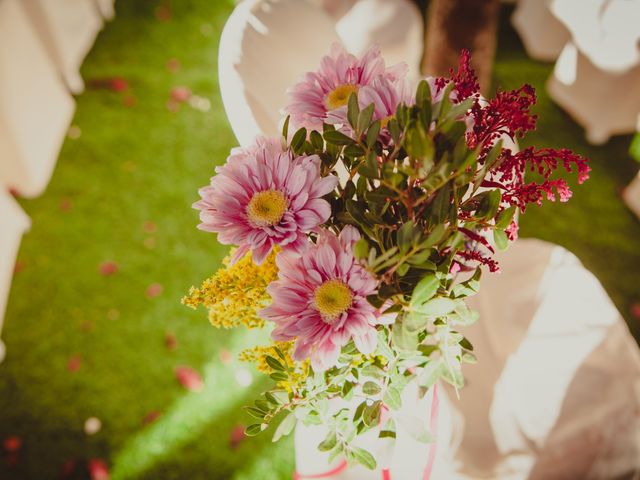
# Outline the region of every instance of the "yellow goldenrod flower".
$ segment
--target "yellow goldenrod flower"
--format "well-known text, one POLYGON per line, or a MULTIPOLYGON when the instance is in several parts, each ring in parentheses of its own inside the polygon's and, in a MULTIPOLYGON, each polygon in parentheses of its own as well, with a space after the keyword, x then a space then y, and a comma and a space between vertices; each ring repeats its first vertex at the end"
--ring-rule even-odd
POLYGON ((289 380, 285 381, 281 381, 277 383, 278 387, 282 388, 289 392, 295 391, 303 386, 309 373, 310 360, 297 361, 292 358, 292 354, 294 347, 294 341, 276 342, 267 346, 259 346, 246 349, 240 353, 239 360, 254 363, 259 371, 266 374, 270 374, 276 371, 267 364, 266 357, 270 356, 281 362, 287 370, 289 380), (278 348, 285 358, 285 361, 275 352, 278 348))
POLYGON ((223 260, 224 267, 220 269, 212 276, 203 282, 200 288, 192 287, 187 295, 182 300, 183 304, 195 309, 199 305, 205 306, 209 312, 209 320, 214 327, 221 328, 232 328, 240 325, 244 325, 249 328, 258 328, 264 325, 263 320, 256 313, 272 301, 266 290, 267 286, 277 278, 277 268, 275 262, 276 251, 271 252, 262 264, 258 266, 253 261, 249 252, 234 264, 230 266, 230 259, 233 254, 233 250, 230 255, 223 260))

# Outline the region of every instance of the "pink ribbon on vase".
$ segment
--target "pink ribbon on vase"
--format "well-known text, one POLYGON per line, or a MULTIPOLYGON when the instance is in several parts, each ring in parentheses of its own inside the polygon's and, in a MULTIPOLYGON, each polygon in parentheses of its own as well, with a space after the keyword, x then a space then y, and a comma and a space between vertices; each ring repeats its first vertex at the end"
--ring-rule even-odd
MULTIPOLYGON (((347 463, 345 459, 330 471, 324 473, 305 475, 294 472, 291 480, 297 480, 329 478, 342 472, 347 468, 347 463)), ((433 432, 437 430, 439 413, 439 399, 437 393, 437 385, 434 384, 431 404, 430 421, 430 431, 433 432)), ((435 461, 437 446, 437 441, 435 441, 428 446, 427 464, 424 471, 422 480, 430 480, 431 475, 435 461)), ((392 480, 391 473, 387 467, 382 470, 382 480, 392 480)), ((382 424, 382 417, 380 422, 382 424)))

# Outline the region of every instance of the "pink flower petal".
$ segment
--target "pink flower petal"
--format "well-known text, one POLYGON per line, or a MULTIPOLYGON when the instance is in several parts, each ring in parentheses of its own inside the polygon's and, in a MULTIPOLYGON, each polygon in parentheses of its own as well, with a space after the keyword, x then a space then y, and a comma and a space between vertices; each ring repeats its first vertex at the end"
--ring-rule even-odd
POLYGON ((22 439, 17 436, 10 436, 4 439, 3 444, 4 449, 8 452, 17 452, 22 446, 22 439))
POLYGON ((176 349, 177 347, 177 339, 175 335, 171 333, 167 332, 165 335, 165 345, 168 350, 172 351, 176 349))
POLYGON ((110 476, 108 467, 105 461, 101 459, 96 458, 89 460, 88 467, 91 480, 109 480, 110 476))
POLYGON ((118 264, 116 262, 112 261, 105 261, 100 264, 99 269, 99 273, 104 276, 109 276, 114 274, 118 272, 119 268, 118 264))
POLYGON ((82 362, 82 360, 80 356, 72 356, 68 361, 67 366, 67 370, 71 372, 76 372, 80 369, 82 362))
POLYGON ((153 283, 147 288, 146 292, 146 296, 150 298, 154 298, 159 296, 163 291, 163 286, 158 283, 153 283))
POLYGON ((175 374, 177 379, 181 385, 185 388, 190 391, 201 391, 204 387, 204 383, 201 376, 197 371, 190 367, 186 366, 180 366, 175 369, 175 374))

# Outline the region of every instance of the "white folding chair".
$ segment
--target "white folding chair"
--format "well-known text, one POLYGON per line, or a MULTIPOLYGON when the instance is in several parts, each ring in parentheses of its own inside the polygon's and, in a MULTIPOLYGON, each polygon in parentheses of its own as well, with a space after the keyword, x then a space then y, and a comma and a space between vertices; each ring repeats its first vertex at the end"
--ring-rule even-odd
MULTIPOLYGON (((15 262, 21 238, 30 225, 30 221, 27 215, 23 212, 15 201, 4 189, 0 189, 0 334, 2 330, 3 320, 13 275, 15 262)), ((5 356, 5 346, 0 339, 0 363, 5 356)))
POLYGON ((14 189, 22 195, 31 197, 39 195, 45 188, 50 178, 74 110, 74 103, 36 33, 23 8, 22 0, 3 0, 0 4, 0 185, 14 189))

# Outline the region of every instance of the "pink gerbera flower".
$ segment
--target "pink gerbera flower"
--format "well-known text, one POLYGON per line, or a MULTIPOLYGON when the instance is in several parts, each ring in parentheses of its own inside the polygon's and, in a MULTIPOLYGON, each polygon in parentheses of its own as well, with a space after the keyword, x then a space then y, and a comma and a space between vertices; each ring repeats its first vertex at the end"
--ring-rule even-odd
POLYGON ((322 178, 320 174, 320 160, 318 156, 294 157, 290 151, 282 151, 277 141, 259 138, 255 145, 247 149, 234 149, 225 165, 216 169, 217 174, 211 180, 210 185, 200 189, 201 200, 193 204, 200 212, 201 224, 197 227, 203 230, 218 233, 218 239, 221 243, 239 245, 233 262, 252 249, 254 263, 261 264, 275 244, 287 249, 302 251, 308 242, 306 234, 327 220, 331 213, 330 204, 321 197, 335 189, 338 179, 332 175, 322 178))
POLYGON ((358 91, 361 87, 371 84, 376 78, 383 76, 392 80, 396 80, 406 75, 407 69, 406 64, 399 64, 393 67, 386 68, 378 46, 372 46, 360 59, 350 54, 338 43, 332 45, 330 54, 322 58, 319 71, 306 73, 302 79, 288 91, 290 99, 289 103, 285 108, 285 113, 291 115, 291 123, 297 127, 306 127, 312 129, 320 129, 328 113, 346 105, 351 94, 358 91))
POLYGON ((378 311, 367 301, 366 296, 376 293, 378 285, 376 279, 362 266, 356 262, 353 253, 353 244, 361 237, 353 226, 346 226, 338 237, 325 230, 321 232, 317 244, 311 246, 301 255, 290 252, 281 252, 276 259, 280 277, 267 288, 274 302, 260 312, 260 316, 277 324, 271 336, 277 341, 297 340, 293 358, 300 360, 310 357, 313 368, 319 372, 335 365, 342 346, 352 339, 361 353, 370 354, 375 350, 377 343, 376 325, 383 322, 378 311))

